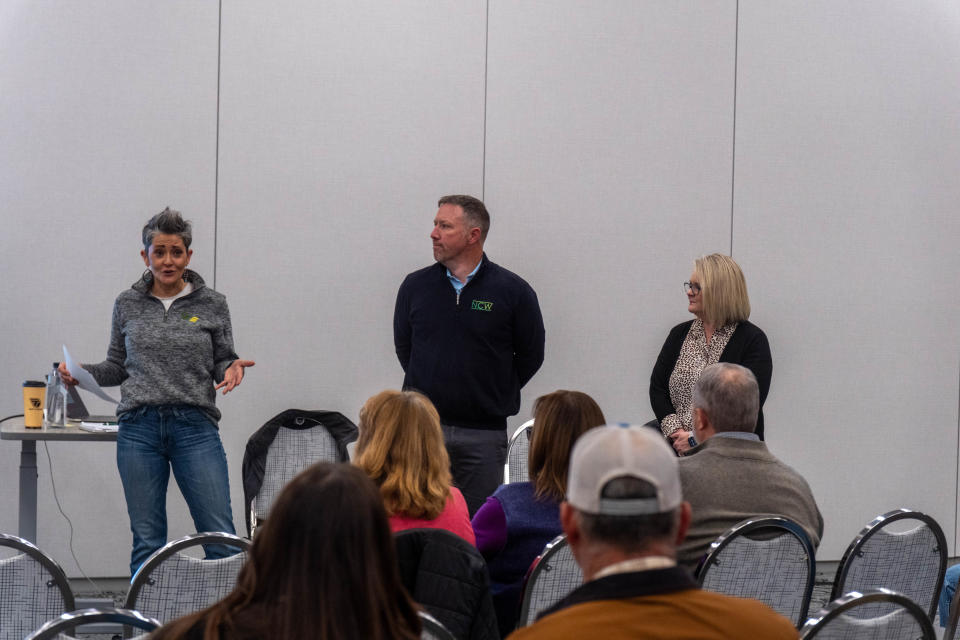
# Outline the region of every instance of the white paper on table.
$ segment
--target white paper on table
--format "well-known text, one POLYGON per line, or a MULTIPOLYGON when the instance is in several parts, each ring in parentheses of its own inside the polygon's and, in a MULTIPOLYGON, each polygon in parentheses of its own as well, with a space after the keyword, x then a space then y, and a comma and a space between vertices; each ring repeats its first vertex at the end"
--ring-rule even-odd
POLYGON ((69 372, 77 380, 79 388, 89 391, 102 399, 111 402, 116 405, 120 403, 104 391, 95 380, 91 374, 80 366, 71 356, 66 346, 67 345, 63 345, 63 349, 64 361, 69 372))

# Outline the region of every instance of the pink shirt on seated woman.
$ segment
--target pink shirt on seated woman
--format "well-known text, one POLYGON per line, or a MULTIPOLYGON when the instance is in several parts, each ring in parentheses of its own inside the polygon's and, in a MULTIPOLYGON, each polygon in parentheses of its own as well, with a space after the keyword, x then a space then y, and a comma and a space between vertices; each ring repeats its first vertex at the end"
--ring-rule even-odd
POLYGON ((450 487, 450 495, 444 508, 440 515, 433 519, 417 518, 408 517, 401 514, 389 516, 389 523, 393 534, 407 529, 420 528, 435 528, 444 529, 462 537, 468 542, 475 545, 476 541, 465 499, 460 491, 454 487, 450 487))

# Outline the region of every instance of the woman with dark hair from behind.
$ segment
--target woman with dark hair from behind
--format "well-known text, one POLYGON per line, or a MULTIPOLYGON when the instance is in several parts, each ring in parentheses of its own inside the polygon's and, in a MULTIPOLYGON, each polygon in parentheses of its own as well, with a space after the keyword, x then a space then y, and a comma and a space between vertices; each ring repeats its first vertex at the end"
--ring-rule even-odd
POLYGON ((378 490, 362 471, 348 464, 318 463, 303 471, 286 486, 271 509, 270 517, 258 532, 233 592, 211 607, 169 623, 151 635, 151 640, 301 640, 305 638, 332 640, 361 638, 378 639, 418 639, 421 627, 415 607, 400 581, 392 536, 378 490))
POLYGON ((570 452, 577 438, 589 429, 607 423, 601 409, 589 395, 578 391, 559 390, 538 398, 534 405, 534 424, 528 457, 529 481, 501 485, 476 513, 472 521, 478 548, 487 560, 491 579, 491 588, 501 636, 505 636, 514 629, 519 614, 522 582, 528 568, 547 543, 562 533, 559 517, 559 504, 565 497, 570 452))

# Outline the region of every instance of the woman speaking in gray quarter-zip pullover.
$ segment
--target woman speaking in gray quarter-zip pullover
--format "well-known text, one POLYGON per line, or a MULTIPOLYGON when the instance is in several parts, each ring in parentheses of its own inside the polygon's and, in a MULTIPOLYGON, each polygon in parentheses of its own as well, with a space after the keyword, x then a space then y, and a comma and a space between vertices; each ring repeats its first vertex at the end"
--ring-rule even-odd
MULTIPOLYGON (((192 226, 177 212, 168 208, 151 218, 143 228, 141 255, 147 267, 141 278, 117 297, 113 311, 110 343, 106 359, 98 364, 83 364, 101 386, 121 386, 117 451, 117 463, 126 499, 133 539, 130 568, 133 575, 144 561, 167 541, 166 492, 171 467, 198 532, 219 531, 234 533, 226 460, 217 425, 221 415, 215 404, 215 390, 230 391, 242 382, 245 367, 254 366, 254 361, 241 360, 234 351, 230 315, 224 296, 205 286, 202 277, 187 268, 191 257, 192 226)), ((220 545, 207 545, 207 558, 229 556, 234 549, 220 545)), ((77 383, 62 363, 60 374, 66 384, 77 383)))

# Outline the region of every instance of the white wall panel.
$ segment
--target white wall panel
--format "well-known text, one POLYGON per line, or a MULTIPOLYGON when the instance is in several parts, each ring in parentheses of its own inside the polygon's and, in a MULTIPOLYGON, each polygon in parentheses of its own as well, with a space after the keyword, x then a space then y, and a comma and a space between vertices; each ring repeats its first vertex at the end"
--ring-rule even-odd
POLYGON ((538 291, 547 329, 547 357, 543 368, 523 392, 524 406, 515 424, 527 419, 536 396, 561 388, 585 390, 597 399, 609 420, 646 421, 653 418, 648 397, 649 375, 669 328, 689 318, 680 284, 688 278, 696 255, 729 250, 734 74, 735 2, 651 2, 490 1, 489 64, 487 101, 486 200, 494 217, 487 245, 490 257, 525 277, 538 291))
POLYGON ((362 402, 384 388, 400 388, 403 377, 392 343, 392 314, 397 287, 406 273, 433 262, 429 235, 438 197, 448 193, 480 193, 482 171, 485 2, 341 2, 245 2, 224 4, 222 50, 218 286, 230 302, 239 354, 257 361, 241 388, 223 401, 223 434, 235 480, 247 436, 274 414, 289 407, 339 410, 355 421, 362 402))
MULTIPOLYGON (((140 231, 147 218, 169 204, 194 219, 197 252, 192 266, 205 275, 212 274, 216 112, 217 2, 134 2, 41 0, 0 2, 0 192, 3 198, 0 252, 4 277, 0 286, 3 365, 0 375, 0 416, 22 412, 19 386, 25 378, 42 378, 54 360, 61 360, 60 344, 65 341, 81 361, 99 361, 105 357, 113 298, 142 274, 140 231)), ((57 444, 49 445, 60 503, 75 525, 73 545, 85 571, 92 576, 123 576, 129 561, 130 533, 120 483, 115 469, 113 444, 57 444)), ((68 550, 68 525, 55 509, 44 447, 37 452, 40 481, 38 544, 59 560, 69 575, 79 575, 68 550)), ((0 531, 16 533, 19 442, 0 443, 0 531)), ((184 506, 174 510, 170 535, 187 532, 184 506)))
POLYGON ((861 526, 883 511, 907 505, 931 513, 943 526, 952 545, 955 534, 958 410, 958 270, 960 137, 957 127, 960 103, 960 6, 955 2, 740 2, 736 175, 733 252, 748 274, 757 323, 769 332, 775 367, 767 409, 767 438, 773 450, 809 478, 827 522, 820 558, 836 560, 861 526))
MULTIPOLYGON (((229 298, 239 353, 258 362, 240 389, 220 400, 237 524, 243 523, 240 464, 247 436, 272 415, 287 407, 339 409, 353 420, 366 397, 403 379, 392 347, 391 322, 395 292, 404 274, 432 261, 428 235, 438 195, 460 192, 482 194, 492 211, 489 257, 526 278, 540 295, 547 328, 547 360, 527 388, 517 424, 528 417, 534 397, 557 388, 580 388, 595 396, 611 420, 648 420, 648 373, 669 327, 688 318, 681 286, 698 254, 731 249, 748 276, 756 321, 769 335, 776 365, 766 411, 770 448, 809 477, 828 523, 820 559, 836 559, 859 526, 881 511, 906 504, 932 513, 955 539, 960 339, 956 336, 960 143, 960 6, 953 2, 669 2, 534 0, 266 2, 199 2, 0 2, 0 191, 4 195, 0 321, 4 361, 0 415, 19 413, 21 380, 43 375, 64 341, 85 361, 105 354, 112 300, 142 272, 137 236, 146 217, 170 203, 195 221, 195 268, 229 298)), ((124 575, 130 536, 111 444, 50 446, 60 501, 75 523, 74 547, 90 575, 124 575)), ((40 447, 40 542, 72 573, 65 523, 57 513, 40 447)), ((17 442, 0 444, 0 530, 16 531, 17 442)), ((192 528, 177 490, 171 486, 171 538, 192 528)))

